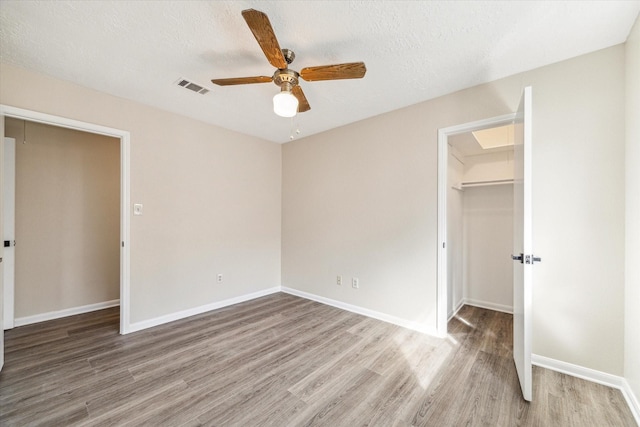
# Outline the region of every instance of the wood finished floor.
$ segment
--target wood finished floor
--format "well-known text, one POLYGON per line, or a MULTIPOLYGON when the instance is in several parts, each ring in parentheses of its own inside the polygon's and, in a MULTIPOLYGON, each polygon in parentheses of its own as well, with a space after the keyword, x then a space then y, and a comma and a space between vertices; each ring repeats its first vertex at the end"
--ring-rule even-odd
POLYGON ((125 336, 119 336, 117 308, 16 328, 5 333, 6 364, 0 375, 0 425, 5 426, 109 425, 188 426, 406 426, 636 426, 634 420, 619 391, 534 366, 534 403, 523 402, 511 356, 511 315, 465 306, 449 324, 450 338, 438 339, 300 298, 280 293, 125 336))

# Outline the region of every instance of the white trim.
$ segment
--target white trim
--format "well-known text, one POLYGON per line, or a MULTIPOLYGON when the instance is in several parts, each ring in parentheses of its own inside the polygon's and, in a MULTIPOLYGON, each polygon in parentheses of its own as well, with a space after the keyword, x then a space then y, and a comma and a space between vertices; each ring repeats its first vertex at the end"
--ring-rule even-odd
POLYGON ((130 325, 130 253, 131 241, 130 224, 129 207, 131 206, 130 199, 130 135, 127 131, 121 138, 121 203, 120 222, 121 226, 120 245, 120 297, 121 301, 120 318, 120 334, 125 334, 129 333, 130 325))
POLYGON ((532 364, 544 368, 603 385, 614 388, 619 389, 623 395, 638 425, 640 425, 640 405, 637 398, 634 394, 625 378, 562 361, 535 354, 531 354, 531 358, 532 364))
POLYGON ((286 287, 281 287, 282 292, 324 304, 344 310, 393 324, 412 330, 430 335, 437 336, 437 331, 428 327, 422 323, 403 319, 394 316, 335 300, 309 293, 286 287))
MULTIPOLYGON (((2 155, 2 165, 4 169, 2 179, 2 201, 1 205, 3 210, 3 235, 1 240, 6 241, 15 241, 15 165, 16 143, 15 138, 4 137, 4 143, 2 155), (10 199, 10 203, 6 202, 10 199)), ((15 325, 15 317, 14 313, 15 301, 15 245, 5 248, 3 252, 3 262, 4 268, 2 272, 3 276, 3 298, 3 327, 5 330, 12 329, 15 325)))
POLYGON ((120 230, 121 240, 125 245, 121 247, 120 256, 120 333, 125 334, 130 332, 130 242, 130 222, 129 217, 130 195, 130 133, 126 131, 48 114, 0 104, 0 120, 7 116, 40 123, 108 136, 120 139, 121 164, 120 168, 121 174, 120 178, 121 182, 120 230))
POLYGON ((447 237, 447 194, 448 172, 448 134, 445 129, 438 129, 438 147, 437 194, 437 221, 438 225, 437 234, 437 277, 436 328, 438 337, 447 337, 447 290, 448 286, 447 267, 448 262, 446 245, 447 237))
POLYGON ((438 225, 437 236, 438 253, 437 270, 437 307, 436 328, 438 336, 443 337, 447 336, 447 251, 445 247, 447 232, 447 202, 448 154, 448 137, 454 135, 513 123, 516 113, 508 114, 449 127, 438 129, 438 169, 437 178, 438 182, 437 201, 438 205, 437 209, 438 213, 437 220, 438 225))
POLYGON ((640 403, 638 397, 634 393, 626 379, 623 378, 623 387, 620 389, 635 419, 636 423, 640 426, 640 403))
POLYGON ((462 298, 456 306, 451 315, 449 316, 448 317, 447 321, 449 321, 454 317, 455 317, 460 310, 464 305, 465 304, 465 300, 463 299, 462 298))
POLYGON ((489 302, 465 298, 463 301, 463 304, 490 310, 507 313, 509 314, 513 314, 513 307, 511 306, 489 302))
POLYGON ((91 312, 113 307, 119 306, 120 302, 117 298, 114 300, 97 303, 55 311, 29 316, 18 318, 15 319, 15 327, 23 326, 42 322, 91 312))
POLYGON ((281 288, 279 286, 275 287, 236 297, 216 302, 169 314, 150 319, 137 322, 130 324, 128 332, 135 332, 157 326, 203 313, 225 307, 248 301, 268 295, 280 292, 281 288))
POLYGON ((6 116, 22 119, 26 119, 30 121, 51 125, 52 126, 61 127, 103 135, 121 137, 124 133, 128 134, 128 132, 112 128, 90 123, 30 110, 28 110, 1 104, 0 107, 0 114, 6 116))

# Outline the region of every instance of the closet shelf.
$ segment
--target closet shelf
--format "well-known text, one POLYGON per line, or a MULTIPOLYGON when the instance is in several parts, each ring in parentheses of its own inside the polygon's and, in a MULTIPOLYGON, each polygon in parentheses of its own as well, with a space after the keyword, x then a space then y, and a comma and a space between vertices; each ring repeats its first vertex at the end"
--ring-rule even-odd
POLYGON ((477 187, 500 185, 513 184, 515 180, 511 179, 503 179, 501 180, 492 180, 480 181, 462 182, 461 184, 452 186, 452 188, 458 190, 462 191, 466 188, 477 187))

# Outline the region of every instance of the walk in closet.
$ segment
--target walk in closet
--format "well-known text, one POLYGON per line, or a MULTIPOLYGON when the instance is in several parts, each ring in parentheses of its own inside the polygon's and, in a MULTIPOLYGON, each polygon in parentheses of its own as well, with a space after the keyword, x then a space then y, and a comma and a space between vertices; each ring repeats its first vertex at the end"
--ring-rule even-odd
POLYGON ((513 129, 510 125, 496 128, 462 134, 449 137, 447 204, 447 224, 448 260, 447 307, 449 317, 462 305, 467 304, 511 313, 513 301, 511 255, 513 240, 513 129))

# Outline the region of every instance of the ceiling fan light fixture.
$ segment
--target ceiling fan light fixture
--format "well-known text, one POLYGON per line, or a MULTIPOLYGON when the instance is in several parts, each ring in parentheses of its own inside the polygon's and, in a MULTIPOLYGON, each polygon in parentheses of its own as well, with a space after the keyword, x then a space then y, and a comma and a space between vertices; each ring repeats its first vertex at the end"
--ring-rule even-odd
POLYGON ((299 101, 289 90, 283 90, 277 94, 273 98, 274 113, 282 117, 293 117, 297 114, 299 101))

